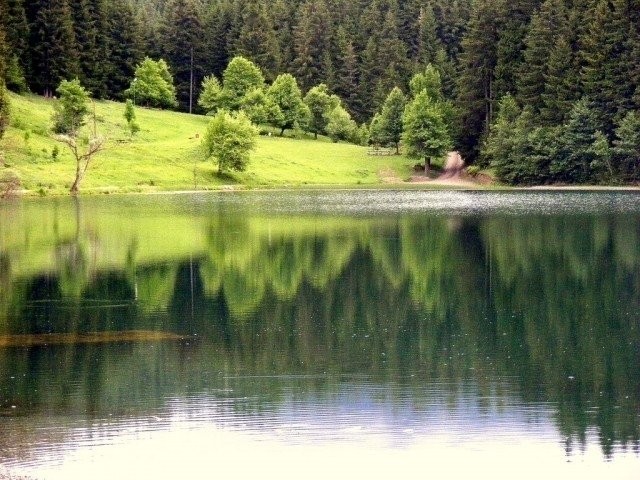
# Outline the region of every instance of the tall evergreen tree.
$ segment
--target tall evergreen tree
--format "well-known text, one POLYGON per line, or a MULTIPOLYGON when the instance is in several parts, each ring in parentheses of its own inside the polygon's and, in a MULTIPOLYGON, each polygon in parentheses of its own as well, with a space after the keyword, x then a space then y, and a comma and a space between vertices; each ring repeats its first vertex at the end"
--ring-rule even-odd
POLYGON ((7 69, 6 84, 9 89, 20 91, 26 89, 25 74, 29 61, 28 49, 29 29, 25 10, 23 0, 0 0, 0 23, 3 27, 6 35, 6 43, 10 53, 6 57, 7 69))
POLYGON ((52 96, 59 83, 63 80, 79 76, 79 55, 73 25, 72 15, 67 0, 36 0, 28 4, 32 15, 32 22, 30 26, 30 48, 31 64, 28 74, 28 81, 32 89, 47 96, 52 96))
POLYGON ((587 33, 582 39, 582 45, 581 56, 583 61, 582 80, 582 91, 594 102, 595 108, 604 114, 604 127, 607 134, 612 134, 614 128, 615 120, 622 117, 632 106, 632 100, 636 87, 633 83, 633 78, 631 53, 627 39, 632 32, 632 26, 629 19, 628 0, 600 0, 595 9, 587 33))
POLYGON ((497 99, 508 93, 515 93, 517 76, 523 62, 524 41, 531 15, 539 4, 539 0, 509 0, 501 2, 497 2, 500 26, 499 31, 499 38, 496 50, 495 84, 493 89, 497 99))
POLYGON ((563 36, 559 36, 548 60, 544 77, 543 93, 541 95, 542 105, 540 109, 540 119, 543 124, 550 125, 558 125, 564 122, 579 94, 578 86, 578 78, 571 66, 571 60, 573 52, 567 38, 563 36))
POLYGON ((272 18, 268 15, 264 0, 251 0, 244 2, 242 13, 242 27, 234 49, 234 54, 243 56, 251 60, 261 67, 267 80, 272 81, 277 76, 280 66, 280 58, 279 45, 275 35, 275 30, 272 18))
POLYGON ((304 91, 307 90, 319 82, 330 84, 327 75, 332 66, 327 64, 327 54, 331 45, 331 26, 329 22, 329 12, 324 0, 315 1, 310 0, 302 5, 299 15, 299 22, 295 30, 295 75, 304 91))
MULTIPOLYGON (((545 87, 545 82, 549 66, 550 57, 558 38, 562 37, 565 43, 568 26, 568 18, 566 9, 564 5, 564 0, 545 0, 539 11, 533 14, 528 32, 524 42, 523 61, 520 66, 519 74, 516 81, 517 87, 517 99, 523 105, 529 106, 537 114, 543 107, 542 97, 545 87)), ((568 50, 569 57, 564 59, 565 67, 571 58, 571 49, 568 50)), ((562 53, 568 53, 564 49, 562 53)))
POLYGON ((200 13, 195 0, 173 0, 168 6, 162 31, 163 41, 163 56, 171 68, 174 78, 179 106, 180 109, 190 111, 195 107, 199 92, 199 86, 204 76, 204 31, 200 18, 200 13))
POLYGON ((482 135, 488 131, 493 121, 494 105, 496 101, 495 86, 495 70, 497 58, 496 46, 498 41, 498 34, 499 26, 496 6, 494 0, 477 0, 473 5, 468 31, 462 42, 463 52, 460 58, 461 71, 458 82, 458 105, 461 110, 462 135, 459 141, 459 147, 463 155, 468 161, 472 161, 477 157, 479 141, 482 135))
POLYGON ((437 34, 437 23, 431 2, 428 2, 420 11, 418 22, 419 27, 418 38, 418 47, 417 56, 419 63, 425 66, 435 62, 437 53, 442 44, 437 34))
POLYGON ((123 93, 128 87, 134 75, 136 65, 143 59, 143 46, 140 25, 133 9, 126 0, 111 0, 108 5, 107 16, 108 20, 106 33, 108 44, 109 57, 105 68, 107 72, 106 81, 106 88, 109 96, 119 99, 123 99, 123 93))
POLYGON ((366 117, 363 111, 358 92, 358 81, 359 77, 358 68, 358 60, 353 43, 344 28, 340 28, 335 37, 337 45, 337 55, 335 67, 335 80, 334 91, 343 101, 346 107, 358 121, 363 122, 366 117))
POLYGON ((216 77, 220 78, 232 57, 232 37, 231 33, 234 28, 234 18, 232 5, 229 0, 223 0, 211 4, 204 17, 204 29, 208 40, 206 48, 205 64, 207 73, 213 73, 216 77))

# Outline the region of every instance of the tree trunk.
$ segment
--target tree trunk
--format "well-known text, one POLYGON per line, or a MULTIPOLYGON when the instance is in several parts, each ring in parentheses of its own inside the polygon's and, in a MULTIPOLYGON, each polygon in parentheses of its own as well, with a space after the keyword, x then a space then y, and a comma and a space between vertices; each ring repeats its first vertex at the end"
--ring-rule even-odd
POLYGON ((282 128, 281 130, 280 137, 283 137, 284 133, 286 129, 287 128, 282 128))
POLYGON ((429 171, 430 173, 431 165, 431 161, 430 157, 425 157, 425 175, 428 175, 429 171))
POLYGON ((399 155, 400 154, 399 147, 399 142, 397 142, 395 143, 396 149, 396 155, 399 155))

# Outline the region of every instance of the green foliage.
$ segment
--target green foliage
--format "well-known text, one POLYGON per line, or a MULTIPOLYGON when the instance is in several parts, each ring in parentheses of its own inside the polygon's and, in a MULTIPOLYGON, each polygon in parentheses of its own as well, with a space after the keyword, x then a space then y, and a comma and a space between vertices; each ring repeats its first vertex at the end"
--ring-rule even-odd
POLYGON ((622 178, 626 180, 637 181, 640 179, 640 114, 637 112, 628 112, 620 122, 615 132, 614 148, 613 152, 622 178))
POLYGON ((267 97, 282 111, 282 117, 272 125, 281 129, 281 136, 284 134, 285 130, 289 129, 302 127, 306 125, 310 117, 310 111, 303 101, 300 89, 295 78, 289 74, 280 74, 267 91, 267 97))
POLYGON ((54 107, 55 111, 53 117, 53 129, 55 133, 62 134, 69 134, 73 136, 77 135, 78 130, 84 125, 86 116, 89 112, 88 102, 90 96, 77 78, 71 81, 63 80, 56 90, 59 98, 54 107))
POLYGON ((261 88, 254 88, 243 97, 241 105, 241 109, 255 125, 278 125, 283 121, 284 116, 278 105, 275 104, 272 98, 266 95, 265 91, 261 88))
POLYGON ((2 81, 0 79, 0 140, 1 140, 9 124, 10 114, 10 108, 8 95, 2 81))
POLYGON ((208 157, 215 157, 219 173, 223 173, 229 170, 243 171, 247 168, 251 152, 255 147, 258 134, 257 130, 243 112, 232 114, 221 109, 209 122, 202 142, 208 157))
POLYGON ((309 109, 310 115, 308 126, 310 132, 314 133, 316 140, 318 135, 324 133, 328 122, 328 114, 341 103, 338 97, 330 94, 325 84, 320 84, 310 89, 303 101, 309 109))
POLYGON ((423 91, 426 91, 429 97, 432 100, 436 102, 440 102, 444 100, 442 92, 442 85, 440 73, 437 70, 432 64, 428 64, 424 71, 418 73, 413 76, 410 82, 410 88, 411 92, 414 97, 423 91))
POLYGON ((139 132, 140 127, 136 120, 135 108, 131 100, 127 100, 125 106, 125 110, 123 115, 127 123, 131 136, 132 136, 139 132))
POLYGON ((368 143, 375 145, 383 145, 383 139, 381 129, 381 118, 379 113, 376 113, 372 119, 369 128, 368 143))
POLYGON ((395 87, 389 94, 383 105, 376 127, 376 138, 378 142, 385 145, 390 144, 394 145, 396 149, 396 153, 399 154, 399 145, 402 138, 403 130, 403 117, 406 104, 406 99, 400 88, 395 87))
POLYGON ((356 123, 342 106, 339 105, 328 113, 326 131, 330 138, 335 142, 342 140, 345 141, 353 141, 358 142, 358 127, 356 123))
POLYGON ((125 97, 133 100, 135 104, 140 104, 152 107, 165 108, 177 107, 176 90, 173 84, 173 80, 167 63, 162 59, 155 61, 147 57, 137 66, 134 79, 131 82, 130 86, 124 93, 125 97))
POLYGON ((222 88, 219 81, 213 74, 205 77, 202 84, 200 95, 198 101, 198 105, 208 113, 214 113, 220 108, 222 108, 224 103, 223 99, 222 88))
POLYGON ((408 155, 425 159, 425 170, 429 170, 431 162, 445 156, 452 146, 450 135, 440 106, 431 99, 427 91, 423 90, 407 105, 404 115, 404 130, 403 139, 408 155))
POLYGON ((249 60, 241 56, 235 56, 228 65, 223 74, 222 106, 231 111, 237 111, 241 106, 243 97, 252 90, 256 88, 264 88, 264 77, 259 67, 249 60))

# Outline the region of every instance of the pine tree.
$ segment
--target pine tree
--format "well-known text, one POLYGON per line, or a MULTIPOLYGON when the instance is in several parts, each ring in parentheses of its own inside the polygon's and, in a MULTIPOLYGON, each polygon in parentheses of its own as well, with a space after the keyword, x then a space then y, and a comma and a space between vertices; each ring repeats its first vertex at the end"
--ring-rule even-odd
MULTIPOLYGON (((517 99, 523 105, 527 105, 537 114, 543 107, 542 96, 544 92, 547 73, 549 67, 550 57, 558 38, 566 42, 566 37, 568 25, 568 17, 564 4, 564 0, 546 0, 541 7, 532 17, 529 30, 524 42, 525 48, 523 54, 524 61, 521 63, 519 75, 516 82, 517 86, 517 99)), ((565 67, 571 58, 571 49, 568 50, 569 57, 564 59, 565 67)), ((567 49, 563 49, 561 53, 567 53, 567 49)))
POLYGON ((634 181, 640 180, 640 114, 632 110, 626 114, 617 127, 615 132, 614 151, 620 173, 623 178, 627 180, 634 181))
POLYGON ((494 93, 497 99, 508 93, 515 93, 517 76, 523 62, 524 41, 531 15, 539 4, 539 0, 510 0, 503 3, 499 8, 500 20, 499 39, 496 48, 496 60, 494 93))
POLYGON ((419 28, 418 45, 417 58, 420 64, 426 65, 435 63, 438 50, 441 48, 442 44, 437 35, 437 24, 432 4, 429 1, 420 11, 418 22, 419 28))
POLYGON ((278 44, 277 48, 280 58, 280 71, 293 71, 294 55, 294 25, 296 22, 295 14, 296 10, 292 8, 288 0, 276 0, 271 7, 271 14, 278 44))
POLYGON ((11 53, 6 57, 7 67, 6 85, 10 89, 16 91, 21 91, 26 90, 25 72, 29 62, 28 50, 29 28, 24 7, 23 0, 0 0, 0 25, 3 25, 6 36, 6 43, 11 53))
POLYGON ((222 0, 211 5, 205 16, 204 29, 208 40, 205 59, 206 71, 220 78, 232 57, 231 51, 232 47, 232 30, 234 30, 234 18, 232 4, 227 0, 222 0))
POLYGON ((458 81, 458 105, 461 110, 462 136, 459 140, 459 146, 464 157, 471 162, 477 157, 480 138, 484 133, 488 132, 493 121, 495 98, 495 70, 497 58, 498 24, 497 19, 498 13, 492 0, 477 0, 473 5, 468 31, 462 42, 464 52, 460 58, 461 72, 458 81))
POLYGON ((28 4, 33 14, 33 21, 30 28, 31 65, 28 74, 28 82, 32 89, 47 96, 52 96, 55 89, 62 80, 77 77, 79 73, 78 50, 75 37, 71 12, 67 0, 37 0, 28 4))
POLYGON ((334 88, 334 92, 341 98, 347 108, 358 121, 363 121, 365 117, 358 94, 358 59, 353 44, 344 28, 340 28, 336 34, 337 52, 334 88))
POLYGON ((327 83, 327 59, 325 55, 329 50, 331 45, 331 27, 328 20, 329 14, 325 1, 308 1, 302 5, 299 15, 300 19, 294 33, 295 51, 296 56, 294 61, 295 75, 304 91, 307 90, 319 82, 327 83))
POLYGON ((629 20, 628 0, 600 0, 597 5, 592 17, 588 32, 582 39, 582 49, 580 53, 583 61, 582 78, 582 90, 594 103, 595 108, 604 114, 604 126, 606 134, 612 134, 616 120, 622 117, 632 106, 632 100, 636 87, 633 83, 633 74, 631 70, 633 63, 627 39, 632 32, 632 26, 629 20))
POLYGON ((108 96, 119 99, 123 99, 123 93, 128 87, 131 80, 134 76, 136 65, 143 59, 143 51, 141 31, 138 19, 130 5, 126 0, 112 0, 109 4, 107 15, 108 20, 106 33, 109 55, 105 69, 107 73, 106 80, 106 87, 108 96))
POLYGON ((559 36, 548 60, 544 77, 543 93, 541 95, 542 105, 540 109, 540 119, 542 124, 549 125, 563 124, 573 105, 577 99, 578 91, 576 87, 578 83, 578 79, 571 67, 567 68, 568 58, 570 63, 573 53, 571 47, 565 36, 559 36))
POLYGON ((244 56, 259 65, 265 74, 266 79, 272 81, 278 74, 280 67, 280 58, 279 45, 275 35, 275 30, 272 18, 268 16, 264 0, 251 0, 244 3, 242 14, 242 28, 234 49, 234 54, 244 56))
POLYGON ((200 18, 198 7, 194 0, 173 0, 167 7, 167 13, 162 31, 163 43, 163 56, 168 63, 174 76, 179 108, 183 110, 192 111, 199 93, 199 86, 204 76, 204 31, 200 18))

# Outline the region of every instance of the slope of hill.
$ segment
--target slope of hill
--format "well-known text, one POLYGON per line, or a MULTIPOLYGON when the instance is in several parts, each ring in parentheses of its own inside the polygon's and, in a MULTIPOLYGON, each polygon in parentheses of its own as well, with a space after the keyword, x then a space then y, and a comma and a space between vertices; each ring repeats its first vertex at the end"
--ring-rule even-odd
MULTIPOLYGON (((98 133, 107 137, 107 148, 97 155, 81 187, 82 193, 165 191, 226 188, 253 188, 313 186, 372 185, 388 182, 388 178, 405 179, 411 177, 413 161, 403 156, 369 156, 366 147, 331 142, 327 139, 314 140, 301 134, 296 138, 281 138, 274 135, 261 136, 247 171, 221 178, 212 159, 206 159, 201 148, 201 139, 207 123, 208 117, 136 107, 136 116, 142 130, 132 138, 129 134, 123 114, 125 105, 116 102, 95 101, 95 115, 98 133)), ((63 194, 67 192, 74 178, 75 163, 66 146, 56 141, 50 130, 54 101, 35 96, 19 96, 11 94, 11 125, 0 146, 4 156, 4 166, 0 166, 0 176, 15 175, 20 181, 20 189, 43 194, 63 194)))

